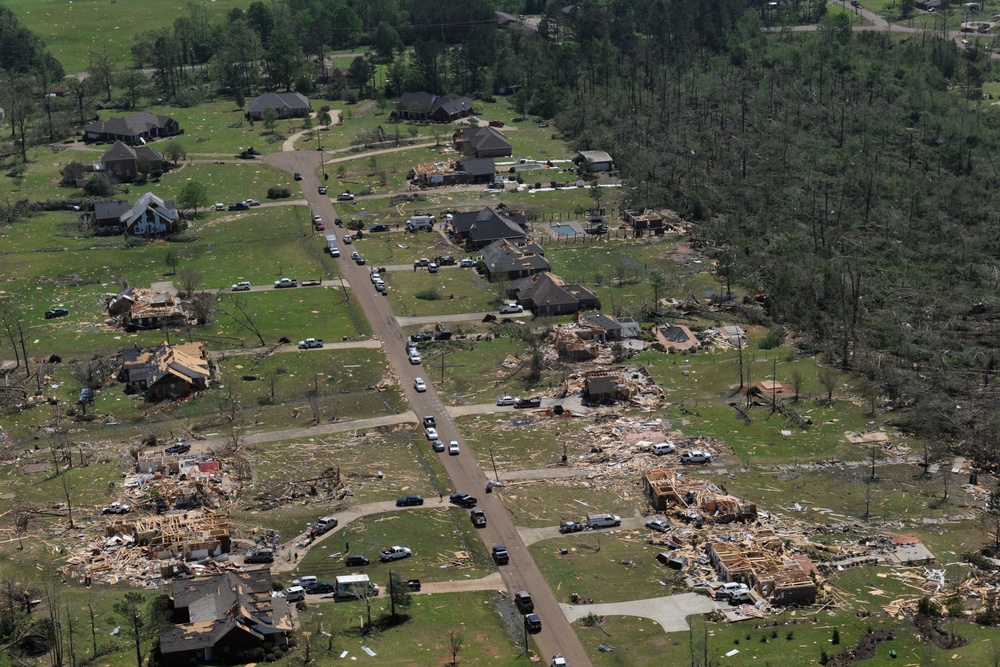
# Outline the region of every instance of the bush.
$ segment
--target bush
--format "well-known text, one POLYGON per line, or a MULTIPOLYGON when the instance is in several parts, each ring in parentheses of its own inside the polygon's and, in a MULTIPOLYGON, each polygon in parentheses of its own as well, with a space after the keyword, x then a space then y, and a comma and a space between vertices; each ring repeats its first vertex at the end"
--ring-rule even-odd
POLYGON ((268 188, 267 195, 267 199, 275 199, 288 198, 292 195, 290 189, 286 187, 273 186, 268 188))
POLYGON ((61 176, 60 185, 67 187, 76 187, 76 182, 78 178, 82 178, 86 173, 86 167, 81 163, 77 161, 72 161, 65 165, 61 171, 61 176))
POLYGON ((541 189, 542 186, 541 182, 536 182, 534 185, 534 189, 541 189))
POLYGON ((108 177, 103 174, 98 173, 93 175, 87 182, 84 188, 85 193, 90 196, 97 197, 108 197, 113 193, 114 189, 112 184, 108 177))
POLYGON ((840 636, 838 628, 834 628, 831 643, 834 645, 839 645, 840 641, 840 636))
POLYGON ((508 169, 508 173, 513 174, 517 173, 516 172, 516 168, 512 166, 508 169))
POLYGON ((765 337, 758 344, 759 349, 764 350, 768 350, 776 348, 782 344, 782 339, 777 334, 770 330, 765 337))
POLYGON ((427 300, 431 301, 440 300, 442 296, 438 289, 432 287, 420 291, 415 294, 415 298, 423 300, 427 300))

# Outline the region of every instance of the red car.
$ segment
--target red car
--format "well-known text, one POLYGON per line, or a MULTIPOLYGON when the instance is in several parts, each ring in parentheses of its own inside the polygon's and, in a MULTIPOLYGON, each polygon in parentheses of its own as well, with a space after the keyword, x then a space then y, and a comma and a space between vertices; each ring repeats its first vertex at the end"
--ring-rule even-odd
POLYGON ((499 120, 491 120, 488 122, 489 126, 496 127, 504 127, 504 122, 499 120))

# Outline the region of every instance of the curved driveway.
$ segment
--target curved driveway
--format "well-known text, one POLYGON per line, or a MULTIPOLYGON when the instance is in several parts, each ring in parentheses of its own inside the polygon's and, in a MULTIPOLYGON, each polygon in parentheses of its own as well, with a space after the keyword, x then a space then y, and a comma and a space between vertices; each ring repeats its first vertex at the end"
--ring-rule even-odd
POLYGON ((690 615, 703 614, 715 611, 716 605, 711 599, 704 595, 696 593, 684 593, 677 595, 614 603, 572 605, 560 604, 562 610, 567 618, 572 622, 593 614, 598 616, 619 615, 642 617, 651 619, 660 624, 665 632, 670 633, 686 631, 690 629, 686 619, 690 615))

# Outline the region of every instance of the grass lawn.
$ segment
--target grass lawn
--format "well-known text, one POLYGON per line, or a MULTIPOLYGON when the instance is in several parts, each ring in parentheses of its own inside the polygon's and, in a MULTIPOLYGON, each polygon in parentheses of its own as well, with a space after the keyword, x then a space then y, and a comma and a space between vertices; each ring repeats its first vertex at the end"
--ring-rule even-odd
MULTIPOLYGON (((461 422, 469 446, 475 450, 482 468, 491 469, 491 453, 498 469, 506 471, 542 468, 560 463, 564 451, 571 460, 589 450, 591 440, 583 434, 583 428, 588 425, 584 419, 557 419, 519 410, 494 414, 462 418, 461 422)), ((501 390, 497 390, 478 402, 494 402, 501 390)))
POLYGON ((431 275, 425 271, 405 274, 406 280, 394 280, 387 283, 391 288, 387 296, 391 303, 394 313, 403 316, 427 316, 460 313, 469 313, 491 311, 495 310, 495 292, 487 282, 472 271, 459 269, 443 271, 431 275), (434 290, 438 293, 439 298, 432 300, 417 298, 417 294, 434 290))
MULTIPOLYGON (((41 38, 69 73, 88 70, 90 52, 107 52, 111 61, 119 67, 132 62, 130 51, 136 35, 142 32, 172 25, 176 19, 189 16, 186 4, 165 0, 147 0, 141 3, 109 3, 96 0, 79 0, 69 4, 55 0, 9 0, 6 4, 28 28, 41 38)), ((250 4, 242 0, 214 0, 208 3, 198 3, 206 9, 210 21, 224 23, 225 14, 234 7, 246 8, 250 4)))
MULTIPOLYGON (((363 255, 369 263, 377 266, 396 265, 412 265, 414 261, 420 258, 435 258, 440 256, 451 255, 458 260, 468 255, 462 249, 452 244, 436 232, 427 233, 423 232, 413 233, 402 231, 402 223, 400 228, 394 231, 369 234, 366 230, 362 239, 355 239, 354 248, 363 255)), ((363 215, 367 225, 382 221, 381 216, 367 208, 367 211, 350 211, 356 215, 363 215)), ((399 274, 395 276, 398 281, 409 281, 409 274, 399 274)), ((387 283, 391 285, 394 272, 389 272, 387 283)), ((440 275, 447 273, 453 269, 445 269, 440 275)))
POLYGON ((223 164, 205 163, 187 164, 164 175, 159 186, 153 190, 166 199, 177 197, 186 183, 192 180, 199 182, 206 186, 208 199, 212 203, 219 202, 227 204, 252 198, 267 202, 267 189, 272 186, 286 187, 291 191, 292 199, 299 199, 302 191, 289 173, 257 161, 248 161, 240 164, 223 164))
POLYGON ((23 179, 19 181, 6 175, 7 169, 0 173, 0 193, 9 197, 12 201, 24 198, 35 200, 76 198, 84 196, 81 189, 60 187, 61 169, 70 162, 76 161, 88 165, 101 159, 101 152, 93 151, 69 150, 60 145, 35 146, 29 149, 27 166, 23 179))
POLYGON ((661 626, 650 619, 628 616, 607 616, 599 626, 587 626, 583 619, 574 624, 577 634, 584 646, 593 665, 600 667, 611 667, 665 664, 670 665, 690 664, 689 633, 665 634, 661 626), (598 648, 602 645, 614 647, 614 652, 603 652, 598 648))
MULTIPOLYGON (((334 158, 335 162, 326 164, 325 171, 330 175, 327 185, 331 193, 345 191, 357 192, 369 185, 374 193, 392 193, 406 190, 407 186, 406 178, 409 171, 418 163, 432 159, 446 159, 440 157, 432 158, 427 156, 427 148, 414 147, 394 152, 347 159, 338 156, 334 158), (383 175, 387 178, 384 184, 380 181, 383 175)), ((322 179, 322 169, 317 165, 317 177, 322 179)))
MULTIPOLYGON (((596 478, 583 481, 578 480, 564 481, 555 480, 519 483, 513 483, 500 491, 505 506, 515 525, 532 528, 554 526, 565 520, 582 521, 587 513, 606 512, 625 517, 634 516, 636 511, 647 507, 638 487, 625 489, 612 480, 596 478)), ((586 533, 583 537, 592 537, 598 533, 586 533)), ((547 540, 542 544, 555 542, 547 540)))
MULTIPOLYGON (((281 151, 284 138, 302 129, 303 119, 277 120, 273 133, 266 130, 261 122, 250 123, 245 117, 246 109, 239 109, 231 99, 204 103, 191 107, 158 106, 149 108, 150 112, 173 117, 185 134, 155 143, 154 148, 162 149, 164 141, 178 141, 188 153, 188 159, 193 159, 199 154, 218 154, 222 157, 232 157, 252 145, 261 155, 281 151)), ((121 112, 103 112, 106 117, 120 115, 121 112)))
POLYGON ((659 564, 654 558, 663 548, 643 543, 651 532, 647 529, 635 530, 610 529, 564 536, 535 543, 529 547, 533 557, 559 601, 566 603, 573 592, 596 603, 606 603, 648 598, 687 592, 683 577, 659 564))
MULTIPOLYGON (((445 581, 484 577, 495 569, 482 542, 469 521, 469 511, 448 505, 446 500, 440 507, 402 511, 364 517, 321 543, 300 560, 293 576, 314 575, 325 581, 349 573, 340 556, 332 556, 343 551, 348 543, 351 553, 358 553, 368 556, 373 563, 364 570, 374 581, 386 587, 390 570, 406 578, 418 578, 424 581, 445 581), (412 549, 413 557, 386 564, 378 561, 379 551, 394 545, 406 546, 412 549), (456 559, 455 552, 463 552, 464 558, 456 559)), ((429 503, 437 504, 437 498, 429 503)))
MULTIPOLYGON (((312 657, 321 665, 336 663, 342 651, 348 650, 347 659, 366 660, 368 656, 359 647, 366 646, 378 655, 378 664, 405 667, 440 667, 451 662, 448 635, 449 630, 455 630, 463 640, 458 658, 461 665, 511 667, 526 664, 526 660, 520 653, 520 635, 506 625, 500 617, 508 615, 509 601, 495 592, 486 591, 430 596, 414 595, 406 612, 410 618, 405 623, 380 630, 366 637, 357 629, 359 620, 364 613, 363 604, 356 602, 325 603, 311 606, 301 617, 303 628, 309 628, 323 622, 328 628, 332 619, 343 619, 344 630, 338 635, 332 652, 327 652, 327 639, 320 636, 312 657)), ((373 619, 389 614, 388 596, 383 594, 373 606, 373 619)), ((276 664, 297 664, 301 658, 301 647, 296 654, 287 656, 276 664)))

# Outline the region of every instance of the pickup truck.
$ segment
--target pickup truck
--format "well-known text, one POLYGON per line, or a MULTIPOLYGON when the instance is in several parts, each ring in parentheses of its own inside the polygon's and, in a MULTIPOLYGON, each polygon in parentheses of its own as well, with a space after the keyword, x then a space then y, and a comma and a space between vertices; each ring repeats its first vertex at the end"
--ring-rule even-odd
POLYGON ((309 349, 322 348, 324 344, 322 339, 310 338, 304 339, 306 340, 299 341, 298 346, 299 349, 309 349))
POLYGON ((436 427, 436 420, 434 416, 425 416, 422 421, 424 428, 432 427, 436 427))
POLYGON ((102 514, 125 514, 131 511, 130 505, 119 502, 114 502, 102 509, 102 514))
POLYGON ((492 547, 492 556, 497 565, 509 564, 509 554, 504 545, 497 545, 492 547))
POLYGON ((296 279, 283 278, 279 280, 274 282, 274 288, 283 288, 296 287, 298 283, 296 279))
POLYGON ((383 562, 389 562, 410 557, 412 556, 412 552, 410 548, 399 546, 394 546, 380 552, 380 560, 383 562))
POLYGON ((533 397, 519 400, 515 399, 514 407, 518 409, 537 408, 541 406, 541 399, 537 397, 533 397))

